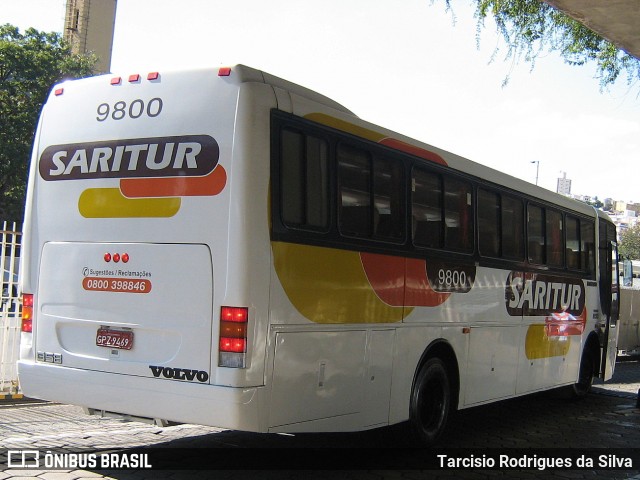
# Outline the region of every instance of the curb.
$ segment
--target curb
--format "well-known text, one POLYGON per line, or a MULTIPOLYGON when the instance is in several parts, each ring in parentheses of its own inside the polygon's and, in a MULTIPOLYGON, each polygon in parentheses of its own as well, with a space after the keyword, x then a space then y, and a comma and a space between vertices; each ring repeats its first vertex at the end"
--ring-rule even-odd
POLYGON ((21 400, 24 398, 23 394, 0 394, 0 402, 5 401, 21 400))
POLYGON ((20 393, 0 393, 0 404, 4 402, 13 402, 17 400, 22 400, 24 399, 24 395, 20 393))

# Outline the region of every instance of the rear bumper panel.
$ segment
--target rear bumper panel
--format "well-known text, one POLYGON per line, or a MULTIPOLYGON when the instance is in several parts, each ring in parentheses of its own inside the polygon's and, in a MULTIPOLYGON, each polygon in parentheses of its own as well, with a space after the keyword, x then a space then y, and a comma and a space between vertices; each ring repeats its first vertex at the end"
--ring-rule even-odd
POLYGON ((22 360, 18 362, 18 370, 21 387, 25 396, 135 416, 160 419, 177 422, 198 424, 254 432, 266 432, 266 421, 260 418, 260 405, 264 392, 264 387, 238 388, 198 384, 93 371, 31 362, 22 360))

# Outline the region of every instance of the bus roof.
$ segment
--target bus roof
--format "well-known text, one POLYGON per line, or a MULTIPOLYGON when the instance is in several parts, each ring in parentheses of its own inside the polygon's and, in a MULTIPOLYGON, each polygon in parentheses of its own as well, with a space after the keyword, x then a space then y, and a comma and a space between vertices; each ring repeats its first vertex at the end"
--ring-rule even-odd
MULTIPOLYGON (((389 137, 394 138, 415 146, 437 153, 446 159, 449 167, 460 172, 485 180, 551 204, 556 204, 588 216, 597 216, 609 218, 604 212, 595 213, 594 208, 584 203, 569 198, 492 168, 426 143, 403 135, 362 119, 341 104, 324 95, 312 90, 263 71, 241 64, 218 68, 218 76, 229 76, 233 72, 230 80, 234 83, 261 83, 283 90, 331 109, 336 117, 349 122, 378 132, 389 137)), ((118 73, 104 75, 114 78, 120 78, 118 73)), ((122 78, 131 78, 130 71, 126 75, 122 74, 122 78)), ((52 90, 51 95, 55 94, 57 86, 52 90)), ((213 70, 210 68, 204 68, 200 70, 213 70)))

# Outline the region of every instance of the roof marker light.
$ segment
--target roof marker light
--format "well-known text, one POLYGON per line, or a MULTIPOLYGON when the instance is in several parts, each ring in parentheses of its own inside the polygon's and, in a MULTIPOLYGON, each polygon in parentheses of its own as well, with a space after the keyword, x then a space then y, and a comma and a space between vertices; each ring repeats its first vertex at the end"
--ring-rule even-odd
POLYGON ((218 72, 218 76, 230 76, 231 72, 231 67, 221 67, 218 72))
POLYGON ((154 80, 158 80, 159 78, 159 72, 149 72, 147 76, 147 80, 153 81, 154 80))
POLYGON ((122 80, 121 77, 112 77, 110 83, 112 85, 120 85, 122 80))
POLYGON ((56 89, 54 93, 55 93, 56 96, 59 96, 63 94, 64 92, 64 88, 59 88, 57 89, 56 89))
POLYGON ((128 80, 131 84, 132 83, 140 81, 140 75, 138 74, 133 74, 129 76, 128 80))

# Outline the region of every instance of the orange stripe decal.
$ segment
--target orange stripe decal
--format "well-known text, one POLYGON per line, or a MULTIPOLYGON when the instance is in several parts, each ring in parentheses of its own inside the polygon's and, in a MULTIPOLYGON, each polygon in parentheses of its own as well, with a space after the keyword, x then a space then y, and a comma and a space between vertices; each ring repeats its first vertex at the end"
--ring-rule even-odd
POLYGON ((434 152, 425 149, 391 137, 387 137, 380 133, 322 113, 312 113, 304 116, 308 119, 316 122, 366 139, 415 156, 443 165, 447 165, 446 161, 439 155, 434 152))
POLYGON ((178 177, 156 178, 134 179, 120 179, 120 190, 125 197, 132 198, 155 197, 203 196, 211 196, 218 195, 225 187, 227 180, 227 175, 225 170, 219 163, 209 175, 202 177, 178 177))
POLYGON ((385 255, 361 252, 360 256, 368 281, 378 297, 389 306, 403 306, 404 294, 405 258, 385 255))
POLYGON ((330 127, 376 142, 379 142, 386 137, 382 134, 377 132, 348 122, 322 113, 312 113, 304 116, 305 118, 330 127))
POLYGON ((427 160, 443 165, 447 165, 446 161, 439 155, 430 151, 407 143, 393 138, 388 137, 378 142, 397 150, 402 151, 427 160))

